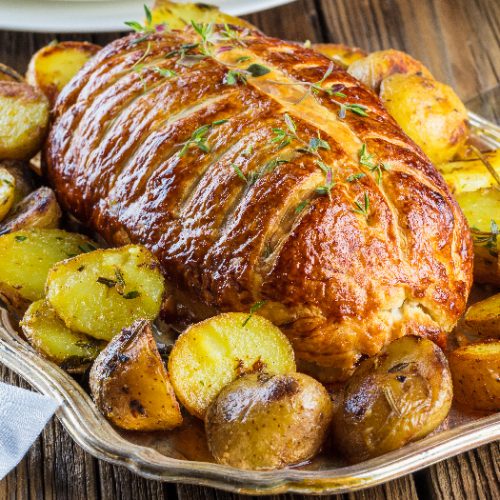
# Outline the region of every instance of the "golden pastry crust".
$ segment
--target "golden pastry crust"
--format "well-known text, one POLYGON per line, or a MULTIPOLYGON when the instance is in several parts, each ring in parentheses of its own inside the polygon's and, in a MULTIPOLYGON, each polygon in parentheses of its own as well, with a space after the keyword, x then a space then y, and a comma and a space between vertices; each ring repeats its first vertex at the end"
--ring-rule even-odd
POLYGON ((322 380, 345 379, 362 356, 376 354, 388 341, 406 334, 419 334, 441 342, 463 312, 471 284, 472 256, 470 235, 464 217, 435 167, 389 116, 374 93, 335 65, 322 55, 296 44, 240 30, 241 40, 227 50, 228 41, 217 40, 209 49, 213 56, 200 58, 200 46, 182 51, 187 45, 201 42, 193 29, 165 34, 129 35, 105 47, 64 90, 55 107, 54 121, 45 154, 46 170, 64 208, 103 236, 111 244, 142 243, 155 253, 172 288, 173 300, 168 301, 168 314, 178 321, 190 314, 198 319, 218 311, 247 311, 254 302, 268 301, 258 312, 282 327, 292 341, 298 357, 309 371, 321 372, 322 380), (319 137, 330 145, 318 151, 334 175, 329 197, 316 191, 328 182, 315 154, 303 151, 312 138, 319 137), (271 70, 268 74, 229 84, 227 72, 246 68, 257 63, 271 70), (367 116, 348 111, 343 119, 338 117, 340 101, 363 105, 367 116), (205 151, 193 144, 184 147, 198 128, 207 125, 205 151), (380 173, 360 163, 359 152, 363 145, 377 165, 385 164, 380 173), (277 128, 289 133, 291 117, 297 134, 287 145, 277 140, 277 128), (310 87, 312 83, 339 89, 345 97, 336 97, 310 87))

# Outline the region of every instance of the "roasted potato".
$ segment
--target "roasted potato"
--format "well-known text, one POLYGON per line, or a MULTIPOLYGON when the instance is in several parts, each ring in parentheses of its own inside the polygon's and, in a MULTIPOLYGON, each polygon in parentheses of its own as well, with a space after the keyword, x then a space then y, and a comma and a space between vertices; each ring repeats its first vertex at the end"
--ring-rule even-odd
POLYGON ((29 64, 26 79, 28 83, 41 90, 49 100, 51 106, 53 106, 59 94, 66 84, 72 79, 88 60, 92 58, 102 47, 88 42, 70 41, 52 43, 42 48, 33 55, 29 64))
POLYGON ((164 291, 164 280, 155 257, 146 248, 136 245, 129 245, 118 248, 104 249, 80 255, 72 259, 61 262, 52 267, 48 274, 46 286, 47 299, 69 328, 103 340, 110 340, 123 329, 138 319, 153 319, 159 314, 164 291))
POLYGON ((464 319, 465 323, 479 335, 484 337, 500 339, 500 294, 496 294, 484 300, 477 302, 467 309, 464 319))
POLYGON ((270 375, 263 373, 246 375, 225 386, 208 408, 205 418, 205 426, 209 448, 217 462, 239 468, 256 470, 269 469, 276 469, 306 461, 318 453, 330 423, 333 411, 332 403, 326 389, 314 379, 301 373, 270 375))
POLYGON ((0 236, 0 296, 7 302, 20 303, 40 300, 44 295, 44 287, 48 272, 55 263, 96 247, 86 236, 55 229, 29 229, 0 236))
POLYGON ((16 180, 12 174, 4 167, 0 166, 0 221, 3 220, 10 210, 14 202, 15 196, 16 184, 16 180))
POLYGON ((8 81, 0 81, 0 160, 9 159, 27 160, 34 156, 40 148, 47 132, 49 120, 49 103, 43 94, 28 84, 8 81))
POLYGON ((409 54, 396 50, 391 49, 373 52, 367 56, 354 61, 348 66, 348 72, 353 76, 375 91, 379 91, 382 81, 386 78, 394 74, 421 75, 429 79, 433 78, 428 69, 419 61, 413 58, 409 54))
POLYGON ((0 64, 0 81, 19 82, 23 82, 23 77, 13 69, 8 66, 1 63, 0 64))
MULTIPOLYGON (((437 166, 445 180, 455 194, 467 191, 475 191, 479 189, 488 188, 498 186, 493 176, 489 171, 481 159, 477 158, 451 162, 439 165, 437 166)), ((484 154, 484 157, 489 163, 500 176, 500 149, 484 154)))
MULTIPOLYGON (((23 162, 10 160, 5 160, 0 162, 0 169, 5 169, 15 178, 15 187, 13 204, 14 208, 24 198, 34 190, 36 185, 33 174, 29 168, 27 162, 23 162)), ((1 227, 0 232, 1 234, 1 227)))
POLYGON ((500 341, 492 340, 467 345, 454 350, 449 356, 450 367, 453 380, 454 392, 456 401, 465 408, 486 411, 500 411, 500 341))
POLYGON ((398 449, 407 443, 422 438, 436 428, 446 417, 450 409, 452 398, 452 383, 447 361, 441 349, 430 340, 412 336, 404 336, 388 345, 381 353, 362 362, 346 384, 343 402, 335 413, 333 424, 333 443, 350 462, 359 462, 398 449))
POLYGON ((223 24, 225 23, 237 26, 252 27, 252 25, 244 20, 221 12, 218 7, 211 5, 200 3, 177 3, 166 0, 156 0, 152 12, 152 26, 165 24, 171 29, 182 29, 193 21, 197 23, 208 23, 223 24))
POLYGON ((334 44, 329 43, 325 44, 313 44, 311 48, 331 59, 342 67, 346 68, 354 62, 366 57, 368 53, 357 47, 352 47, 342 44, 334 44))
POLYGON ((295 363, 293 350, 288 340, 280 330, 268 320, 260 316, 250 316, 244 313, 224 313, 191 326, 178 338, 169 357, 168 370, 177 396, 181 402, 192 415, 203 418, 207 408, 223 387, 244 373, 264 370, 272 374, 286 373, 295 371, 295 363))
POLYGON ((50 188, 43 186, 29 194, 15 206, 9 215, 0 225, 0 234, 4 234, 24 229, 33 228, 57 228, 61 215, 61 211, 54 193, 50 188))
POLYGON ((169 430, 181 424, 182 418, 179 405, 177 401, 166 370, 158 351, 150 325, 147 321, 139 320, 116 336, 100 354, 92 367, 90 374, 90 386, 93 398, 100 411, 114 424, 122 429, 144 431, 169 430))
POLYGON ((467 113, 466 108, 451 87, 427 77, 415 74, 411 75, 394 74, 383 80, 380 89, 380 97, 388 112, 394 117, 405 133, 417 143, 431 160, 436 164, 444 163, 452 159, 465 142, 468 136, 467 113))
POLYGON ((20 323, 24 334, 34 349, 50 360, 68 370, 81 372, 93 361, 105 346, 105 342, 96 340, 85 335, 68 329, 47 301, 41 299, 31 304, 20 323))

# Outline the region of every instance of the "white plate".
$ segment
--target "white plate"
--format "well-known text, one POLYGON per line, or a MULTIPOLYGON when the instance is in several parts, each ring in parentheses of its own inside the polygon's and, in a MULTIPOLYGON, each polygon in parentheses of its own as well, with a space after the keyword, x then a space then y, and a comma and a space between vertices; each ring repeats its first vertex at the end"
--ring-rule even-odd
MULTIPOLYGON (((152 0, 102 0, 98 1, 78 0, 67 1, 55 0, 0 0, 0 29, 63 33, 76 32, 90 32, 123 31, 128 30, 123 21, 134 20, 142 20, 144 16, 143 3, 152 4, 152 0)), ((290 2, 292 0, 210 0, 206 2, 219 6, 224 12, 235 15, 241 15, 270 8, 290 2)))

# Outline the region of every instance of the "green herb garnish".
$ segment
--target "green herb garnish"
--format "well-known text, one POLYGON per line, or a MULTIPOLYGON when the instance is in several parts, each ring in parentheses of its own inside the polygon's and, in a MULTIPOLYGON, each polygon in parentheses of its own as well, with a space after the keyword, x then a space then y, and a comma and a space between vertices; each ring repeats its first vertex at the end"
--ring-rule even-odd
POLYGON ((354 182, 366 176, 365 175, 365 174, 360 172, 360 173, 353 174, 347 177, 346 180, 348 182, 354 182))
POLYGON ((363 215, 366 217, 369 215, 370 203, 369 196, 367 192, 364 193, 363 203, 360 203, 362 202, 356 200, 353 204, 357 207, 356 208, 353 212, 363 215))
POLYGON ((242 324, 242 328, 243 326, 244 328, 254 314, 268 302, 266 301, 259 301, 252 305, 250 309, 248 317, 246 318, 242 324))
POLYGON ((132 299, 136 298, 140 296, 140 294, 139 292, 134 290, 134 291, 127 292, 127 293, 123 295, 123 298, 126 299, 132 299))
POLYGON ((27 238, 27 237, 22 235, 16 235, 15 238, 16 241, 18 242, 22 242, 28 239, 27 238))
POLYGON ((249 66, 246 70, 253 77, 259 77, 268 74, 270 71, 270 69, 260 64, 254 63, 249 66))
POLYGON ((215 121, 213 123, 204 125, 200 127, 194 131, 189 139, 183 143, 182 142, 182 147, 179 153, 179 157, 183 157, 187 152, 191 146, 195 146, 203 152, 206 153, 210 152, 210 148, 207 143, 207 139, 206 135, 212 128, 214 126, 220 125, 229 121, 224 119, 215 121))
POLYGON ((297 214, 300 214, 306 207, 309 203, 309 201, 307 200, 303 200, 302 202, 298 204, 294 211, 296 215, 297 214))

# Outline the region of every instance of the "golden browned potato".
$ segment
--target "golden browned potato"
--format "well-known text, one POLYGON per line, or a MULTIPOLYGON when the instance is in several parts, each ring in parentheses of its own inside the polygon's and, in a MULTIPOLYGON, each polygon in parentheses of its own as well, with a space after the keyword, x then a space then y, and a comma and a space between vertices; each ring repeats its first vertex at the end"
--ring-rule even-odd
POLYGON ((466 408, 485 411, 500 411, 500 341, 492 340, 472 344, 460 347, 451 353, 449 357, 450 367, 453 379, 454 392, 456 401, 466 408))
POLYGON ((420 75, 430 79, 433 78, 428 69, 419 61, 415 59, 408 54, 397 50, 390 49, 370 53, 367 57, 361 58, 353 62, 348 68, 348 72, 353 76, 378 93, 383 80, 388 77, 395 74, 420 75))
MULTIPOLYGON (((44 287, 49 269, 57 262, 95 248, 94 244, 85 236, 56 229, 29 229, 0 236, 0 294, 9 295, 9 291, 14 295, 18 295, 23 299, 30 301, 40 300, 44 295, 44 287)), ((21 300, 14 296, 11 300, 21 300)))
POLYGON ((33 55, 29 64, 26 79, 28 83, 40 89, 48 99, 51 105, 53 106, 59 94, 66 84, 72 79, 88 60, 92 58, 102 47, 88 42, 70 41, 52 43, 42 48, 33 55))
POLYGON ((61 217, 61 211, 54 193, 50 188, 43 186, 28 195, 15 206, 8 216, 0 225, 0 234, 32 228, 55 228, 59 225, 59 221, 61 217))
POLYGON ((352 47, 342 44, 336 44, 329 43, 325 44, 312 44, 313 49, 331 59, 342 67, 346 68, 354 62, 366 57, 368 53, 357 47, 352 47))
POLYGON ((388 112, 394 117, 405 133, 417 143, 431 160, 436 164, 444 163, 452 159, 465 142, 468 135, 467 112, 463 104, 452 88, 431 78, 415 74, 411 75, 395 74, 383 80, 380 89, 380 97, 388 112))
POLYGON ((28 84, 8 81, 0 81, 0 160, 9 159, 16 159, 21 160, 30 159, 39 150, 47 132, 49 120, 49 103, 43 94, 28 84))
POLYGON ((13 204, 14 207, 24 198, 34 190, 36 185, 33 176, 33 174, 29 168, 27 162, 23 162, 12 160, 0 161, 0 167, 8 171, 15 179, 15 188, 13 204))
POLYGON ((68 329, 52 308, 48 302, 44 300, 33 302, 26 312, 21 323, 22 330, 27 339, 34 348, 45 357, 68 370, 81 372, 93 361, 105 346, 105 342, 96 340, 85 335, 68 329))
POLYGON ((333 409, 331 400, 325 388, 313 378, 300 373, 273 375, 259 373, 246 375, 225 386, 208 408, 205 418, 205 426, 209 448, 217 462, 239 468, 257 470, 276 469, 308 460, 319 452, 332 417, 333 409))
POLYGON ((398 449, 407 443, 422 438, 439 426, 448 414, 452 399, 452 385, 447 360, 440 348, 429 340, 413 336, 404 336, 388 345, 381 353, 362 362, 346 384, 343 403, 335 413, 333 424, 333 443, 350 462, 359 462, 398 449))
POLYGON ((164 280, 159 268, 158 262, 150 251, 140 245, 129 245, 118 248, 98 250, 80 255, 72 259, 61 262, 52 267, 48 274, 46 286, 47 299, 69 328, 85 333, 95 338, 110 340, 123 329, 138 319, 155 319, 160 310, 164 291, 164 280))
POLYGON ((466 324, 474 330, 480 336, 499 339, 500 337, 500 294, 496 294, 472 305, 466 312, 464 319, 466 324))
POLYGON ((197 23, 206 23, 223 24, 225 23, 237 26, 252 27, 252 25, 244 20, 230 15, 220 11, 218 7, 202 3, 178 3, 167 0, 156 0, 152 12, 152 26, 165 24, 171 29, 182 29, 193 21, 197 23))
POLYGON ((93 398, 100 411, 114 424, 122 429, 145 431, 168 430, 182 424, 182 418, 179 405, 177 401, 166 370, 157 348, 149 322, 140 320, 124 330, 112 340, 97 358, 90 372, 90 386, 93 398))
POLYGON ((13 69, 8 66, 1 63, 0 64, 0 81, 21 82, 23 82, 23 77, 13 69))
POLYGON ((280 330, 268 320, 260 316, 250 316, 244 313, 224 313, 191 326, 177 339, 169 358, 169 373, 177 396, 181 402, 192 415, 203 418, 207 408, 223 387, 244 373, 263 370, 275 374, 292 372, 296 370, 293 350, 288 340, 280 330))
MULTIPOLYGON (((475 191, 479 189, 488 188, 498 186, 493 176, 488 170, 481 159, 476 158, 451 162, 439 165, 438 168, 447 183, 455 194, 467 191, 475 191)), ((500 176, 500 149, 486 153, 483 156, 500 176)))
POLYGON ((3 220, 10 210, 14 202, 15 196, 16 184, 16 180, 12 174, 4 167, 0 166, 0 221, 3 220))

